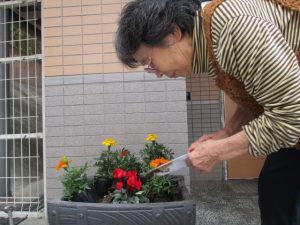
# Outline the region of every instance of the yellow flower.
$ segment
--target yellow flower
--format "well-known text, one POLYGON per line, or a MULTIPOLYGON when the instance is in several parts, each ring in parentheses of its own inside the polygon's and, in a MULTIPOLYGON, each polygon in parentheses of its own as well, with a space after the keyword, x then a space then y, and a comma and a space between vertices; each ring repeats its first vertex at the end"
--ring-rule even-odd
POLYGON ((155 168, 168 162, 170 161, 162 157, 160 158, 158 158, 151 161, 149 165, 151 166, 149 167, 155 168))
POLYGON ((118 145, 117 144, 116 140, 112 138, 108 138, 106 139, 101 143, 104 145, 108 147, 113 145, 114 146, 118 145))
POLYGON ((145 139, 148 141, 153 141, 159 138, 159 136, 155 134, 148 134, 148 137, 145 139))
POLYGON ((62 156, 60 160, 55 169, 56 173, 57 172, 62 168, 67 168, 68 166, 72 161, 73 160, 69 160, 68 157, 64 156, 62 156))

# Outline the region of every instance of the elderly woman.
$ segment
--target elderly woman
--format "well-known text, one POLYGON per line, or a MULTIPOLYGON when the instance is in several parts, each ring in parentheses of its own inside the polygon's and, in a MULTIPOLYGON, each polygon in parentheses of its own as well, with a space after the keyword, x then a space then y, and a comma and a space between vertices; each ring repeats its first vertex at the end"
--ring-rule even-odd
POLYGON ((295 222, 297 205, 296 200, 297 192, 300 197, 300 151, 296 149, 300 134, 300 71, 297 59, 300 47, 300 0, 215 0, 211 3, 205 5, 198 0, 136 0, 129 3, 122 12, 116 37, 116 48, 119 59, 128 67, 147 66, 146 71, 155 73, 157 77, 166 76, 170 78, 185 77, 191 74, 199 74, 206 71, 214 79, 217 85, 237 103, 239 107, 224 128, 212 134, 202 136, 188 148, 190 163, 201 171, 210 171, 219 161, 231 159, 244 154, 250 154, 254 156, 267 155, 267 159, 259 177, 259 205, 263 225, 281 225, 300 224, 300 221, 295 222))

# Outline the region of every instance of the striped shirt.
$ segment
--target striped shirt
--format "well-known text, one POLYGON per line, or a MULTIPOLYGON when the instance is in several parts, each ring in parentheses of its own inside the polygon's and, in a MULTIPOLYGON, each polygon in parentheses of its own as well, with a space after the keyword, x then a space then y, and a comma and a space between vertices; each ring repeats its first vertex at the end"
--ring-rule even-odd
MULTIPOLYGON (((243 128, 250 142, 249 149, 249 153, 255 156, 269 154, 282 148, 295 146, 300 136, 300 72, 295 53, 300 47, 300 13, 285 8, 269 0, 226 0, 215 11, 212 17, 211 32, 212 30, 212 45, 213 51, 219 64, 224 71, 234 77, 245 85, 245 89, 264 109, 264 113, 247 124, 243 128)), ((215 80, 215 75, 212 66, 205 63, 196 62, 195 58, 206 58, 198 54, 202 48, 199 44, 206 41, 200 38, 204 35, 199 30, 198 41, 194 34, 194 43, 195 49, 199 48, 198 51, 194 51, 194 64, 193 62, 194 73, 205 72, 207 69, 210 76, 215 80)), ((201 54, 207 54, 206 49, 204 47, 201 54)))

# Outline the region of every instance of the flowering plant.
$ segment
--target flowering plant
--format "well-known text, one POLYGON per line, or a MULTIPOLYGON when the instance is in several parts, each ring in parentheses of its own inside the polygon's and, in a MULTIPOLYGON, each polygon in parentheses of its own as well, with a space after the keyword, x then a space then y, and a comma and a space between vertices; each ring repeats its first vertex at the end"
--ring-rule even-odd
POLYGON ((167 201, 173 200, 174 194, 176 194, 177 195, 181 193, 176 193, 177 189, 177 183, 176 178, 166 175, 168 176, 154 176, 148 180, 146 184, 142 186, 144 191, 145 191, 145 195, 149 198, 151 202, 158 200, 156 199, 167 201))
POLYGON ((110 178, 114 178, 112 174, 117 165, 116 158, 118 154, 116 151, 112 151, 111 148, 112 146, 116 146, 117 144, 117 142, 112 138, 108 138, 103 141, 102 144, 108 148, 102 152, 98 158, 96 160, 95 165, 97 168, 96 176, 97 175, 98 176, 110 178))
POLYGON ((149 199, 145 196, 143 191, 140 191, 142 186, 142 182, 141 181, 138 177, 137 172, 136 170, 128 171, 126 171, 120 168, 116 168, 113 173, 116 180, 116 186, 113 197, 113 203, 140 203, 149 202, 149 199))
POLYGON ((159 140, 159 136, 155 134, 148 134, 146 141, 151 141, 149 142, 151 143, 147 142, 144 144, 145 146, 143 150, 141 151, 141 155, 143 162, 143 169, 147 171, 148 169, 159 166, 160 165, 165 163, 174 158, 173 156, 174 154, 171 149, 162 144, 158 143, 157 140, 158 138, 159 140))
POLYGON ((124 148, 120 150, 112 150, 111 147, 117 145, 117 142, 112 138, 107 138, 109 139, 105 139, 102 143, 103 145, 107 146, 107 150, 102 151, 99 158, 96 159, 95 166, 97 167, 97 171, 96 175, 109 178, 113 178, 113 172, 117 167, 121 168, 125 170, 132 170, 136 169, 139 171, 141 166, 136 157, 128 150, 124 148))
POLYGON ((87 168, 88 166, 86 162, 83 167, 70 167, 72 160, 68 159, 68 157, 64 156, 60 158, 60 160, 55 169, 57 173, 62 167, 64 169, 66 173, 62 175, 61 180, 61 182, 63 186, 63 198, 69 201, 76 195, 89 188, 89 184, 87 176, 87 168))
POLYGON ((112 138, 105 139, 102 144, 107 147, 96 160, 95 165, 97 168, 97 172, 94 178, 94 188, 90 188, 87 176, 87 163, 82 167, 70 167, 72 161, 65 156, 61 158, 55 169, 58 172, 62 167, 66 172, 61 179, 64 189, 64 199, 76 201, 77 196, 86 194, 88 199, 88 192, 90 192, 90 196, 94 196, 90 202, 98 202, 103 196, 103 202, 124 203, 145 203, 150 201, 156 201, 157 198, 162 198, 171 199, 174 190, 178 189, 178 182, 173 180, 170 176, 157 177, 155 176, 150 178, 146 176, 143 177, 143 184, 140 178, 141 174, 151 169, 166 163, 173 159, 173 153, 171 149, 157 142, 158 136, 150 133, 146 139, 145 147, 140 152, 140 160, 126 148, 119 149, 112 149, 112 146, 117 146, 116 140, 112 138), (111 179, 115 179, 112 186, 111 179), (92 194, 96 192, 96 197, 92 194), (99 177, 105 177, 105 179, 99 177), (110 182, 106 182, 108 179, 110 182))

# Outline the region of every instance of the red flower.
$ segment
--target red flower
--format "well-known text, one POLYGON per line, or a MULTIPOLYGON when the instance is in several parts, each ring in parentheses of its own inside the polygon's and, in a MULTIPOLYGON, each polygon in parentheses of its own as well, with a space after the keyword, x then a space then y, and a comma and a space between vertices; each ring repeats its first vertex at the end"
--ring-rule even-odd
POLYGON ((127 175, 127 172, 124 170, 120 168, 116 168, 113 172, 114 178, 121 179, 127 175))
POLYGON ((123 182, 120 182, 120 181, 116 183, 116 190, 121 190, 123 187, 123 182))
POLYGON ((142 184, 140 180, 138 180, 137 176, 130 176, 129 178, 128 176, 127 183, 127 184, 130 189, 134 189, 139 190, 141 189, 142 184))
POLYGON ((139 191, 141 188, 142 184, 141 180, 137 180, 135 186, 136 184, 136 189, 139 191))
POLYGON ((137 177, 137 173, 134 169, 133 171, 128 171, 127 174, 128 177, 133 177, 131 176, 137 177))

